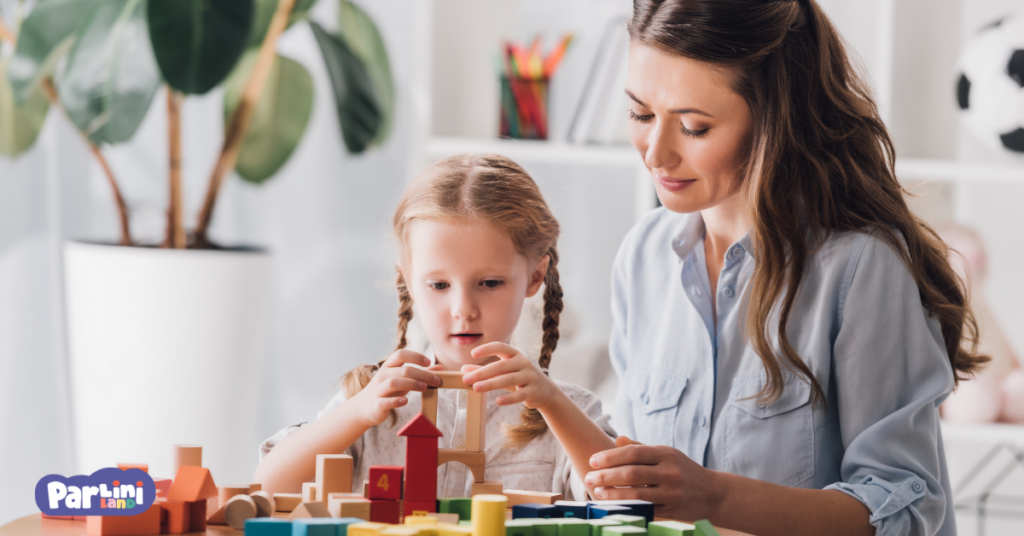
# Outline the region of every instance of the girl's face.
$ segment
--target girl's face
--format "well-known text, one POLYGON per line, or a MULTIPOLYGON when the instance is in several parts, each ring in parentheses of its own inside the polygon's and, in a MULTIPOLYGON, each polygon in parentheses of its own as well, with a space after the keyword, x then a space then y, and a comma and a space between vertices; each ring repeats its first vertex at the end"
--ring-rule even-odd
POLYGON ((732 90, 729 71, 694 60, 633 43, 630 47, 626 92, 630 99, 630 137, 652 175, 660 201, 670 211, 687 213, 707 209, 738 198, 742 181, 741 169, 749 153, 748 145, 752 128, 751 114, 745 100, 732 90))
POLYGON ((430 340, 439 363, 447 370, 458 370, 465 364, 485 364, 497 358, 478 360, 471 357, 471 351, 478 346, 492 342, 508 342, 518 322, 525 298, 535 295, 542 283, 547 265, 547 257, 534 264, 519 253, 505 234, 483 222, 451 223, 418 220, 410 225, 407 238, 407 261, 402 271, 416 307, 416 313, 430 340))

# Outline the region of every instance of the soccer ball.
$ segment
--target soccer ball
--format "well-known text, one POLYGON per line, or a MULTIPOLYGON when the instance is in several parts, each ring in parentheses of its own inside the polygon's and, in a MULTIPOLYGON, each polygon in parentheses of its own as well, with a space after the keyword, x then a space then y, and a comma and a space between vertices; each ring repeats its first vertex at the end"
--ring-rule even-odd
POLYGON ((1024 155, 1024 23, 1021 19, 1007 18, 982 28, 963 50, 959 59, 959 78, 957 84, 957 95, 962 123, 968 132, 986 145, 996 150, 1005 150, 1024 155))

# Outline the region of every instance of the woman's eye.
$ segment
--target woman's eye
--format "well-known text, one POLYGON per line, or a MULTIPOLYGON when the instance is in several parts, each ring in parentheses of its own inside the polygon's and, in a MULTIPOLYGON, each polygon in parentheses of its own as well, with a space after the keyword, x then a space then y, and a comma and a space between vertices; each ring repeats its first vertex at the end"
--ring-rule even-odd
POLYGON ((444 290, 448 288, 449 284, 445 282, 433 282, 428 285, 433 289, 436 290, 444 290))
POLYGON ((497 288, 501 286, 504 282, 499 280, 486 280, 481 283, 487 288, 497 288))
POLYGON ((628 110, 629 117, 631 120, 642 123, 647 123, 653 120, 654 116, 653 114, 642 115, 638 114, 631 109, 628 110))
POLYGON ((698 139, 706 136, 710 128, 706 128, 698 130, 692 130, 688 129, 684 124, 680 126, 682 134, 698 139))

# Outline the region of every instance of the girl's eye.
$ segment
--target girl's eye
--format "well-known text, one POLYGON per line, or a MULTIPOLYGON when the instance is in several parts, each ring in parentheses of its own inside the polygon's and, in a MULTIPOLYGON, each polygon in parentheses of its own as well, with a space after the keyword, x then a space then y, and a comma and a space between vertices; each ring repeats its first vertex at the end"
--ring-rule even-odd
POLYGON ((429 285, 432 289, 437 290, 444 290, 448 288, 449 284, 445 282, 431 282, 433 283, 429 283, 429 285))
POLYGON ((694 138, 698 139, 702 138, 706 136, 710 128, 706 128, 698 130, 691 130, 685 127, 685 124, 680 126, 682 134, 694 138))
POLYGON ((641 115, 637 114, 631 109, 628 110, 629 117, 631 120, 642 123, 648 123, 653 120, 654 116, 653 114, 641 115))
POLYGON ((504 284, 504 282, 500 280, 484 280, 481 284, 487 288, 497 288, 504 284))

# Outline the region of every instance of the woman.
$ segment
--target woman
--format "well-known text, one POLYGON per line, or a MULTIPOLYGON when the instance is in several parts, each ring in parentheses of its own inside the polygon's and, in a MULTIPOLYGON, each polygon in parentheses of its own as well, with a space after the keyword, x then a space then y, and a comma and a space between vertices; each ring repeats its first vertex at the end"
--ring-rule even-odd
POLYGON ((658 515, 678 519, 709 518, 715 524, 757 534, 956 534, 937 409, 959 380, 968 377, 988 359, 974 351, 976 331, 963 288, 946 259, 947 250, 932 230, 910 212, 894 174, 894 148, 863 79, 853 70, 840 37, 815 0, 634 0, 627 93, 631 99, 632 139, 653 177, 663 208, 643 219, 625 239, 614 266, 612 360, 622 384, 615 408, 616 428, 642 446, 621 437, 617 448, 594 455, 586 482, 600 499, 647 499, 659 504, 658 515))

